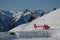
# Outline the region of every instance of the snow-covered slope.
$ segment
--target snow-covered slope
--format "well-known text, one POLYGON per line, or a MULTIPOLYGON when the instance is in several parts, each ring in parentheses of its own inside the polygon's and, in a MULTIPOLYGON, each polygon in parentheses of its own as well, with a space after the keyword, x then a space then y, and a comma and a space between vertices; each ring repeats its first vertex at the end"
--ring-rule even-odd
POLYGON ((60 8, 56 10, 51 12, 50 13, 45 15, 41 17, 39 17, 31 22, 26 24, 23 24, 9 31, 10 32, 14 32, 16 36, 18 39, 12 39, 15 40, 60 40, 60 20, 59 22, 60 18, 59 19, 60 16, 60 8), (51 27, 49 28, 51 29, 46 30, 42 30, 42 28, 39 28, 39 27, 35 29, 34 26, 34 24, 37 24, 38 26, 45 25, 45 24, 51 27))
POLYGON ((51 29, 56 29, 60 28, 60 8, 47 14, 41 17, 39 17, 33 21, 28 24, 27 23, 25 27, 24 25, 22 29, 21 26, 21 25, 9 31, 10 32, 23 31, 28 31, 37 30, 41 30, 43 28, 36 28, 35 30, 34 25, 35 24, 37 24, 39 26, 43 25, 47 25, 50 26, 51 29))

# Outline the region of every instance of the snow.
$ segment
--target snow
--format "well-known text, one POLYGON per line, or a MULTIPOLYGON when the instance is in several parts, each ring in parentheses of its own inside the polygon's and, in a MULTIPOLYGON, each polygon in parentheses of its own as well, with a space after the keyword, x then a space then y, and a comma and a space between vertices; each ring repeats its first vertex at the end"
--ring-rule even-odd
POLYGON ((32 13, 30 12, 26 12, 24 15, 24 16, 32 13))
POLYGON ((34 31, 26 31, 22 32, 24 31, 20 32, 15 32, 16 36, 17 39, 11 39, 14 40, 60 40, 60 31, 57 30, 60 30, 60 29, 52 29, 54 30, 50 29, 52 30, 48 29, 50 30, 46 30, 34 31))
POLYGON ((12 39, 15 40, 60 40, 60 39, 52 38, 32 38, 28 39, 12 39))
POLYGON ((14 28, 8 32, 0 32, 0 40, 60 40, 60 20, 59 22, 60 18, 59 19, 60 15, 59 17, 60 13, 60 9, 58 9, 56 10, 51 12, 41 17, 39 17, 31 22, 29 23, 23 24, 18 26, 14 28), (38 26, 46 24, 46 25, 50 26, 50 29, 46 30, 41 29, 43 28, 39 28, 35 29, 34 26, 33 28, 34 24, 37 24, 38 26), (16 35, 11 35, 10 32, 16 33, 14 34, 16 35))
MULTIPOLYGON (((49 27, 53 29, 60 28, 60 9, 58 9, 56 10, 51 12, 41 17, 39 17, 27 25, 25 29, 27 31, 31 31, 36 29, 33 27, 35 23, 36 24, 40 26, 45 24, 49 26, 51 26, 49 27)), ((41 28, 36 28, 39 29, 41 28)))
MULTIPOLYGON (((27 25, 22 28, 25 28, 20 31, 28 31, 37 30, 41 30, 41 28, 34 29, 36 28, 32 27, 35 25, 33 24, 36 24, 40 26, 45 24, 49 26, 50 26, 51 30, 52 29, 60 28, 60 9, 58 9, 56 10, 51 12, 41 17, 39 17, 31 22, 29 23, 27 24, 29 25, 25 24, 27 25)), ((21 28, 21 25, 9 31, 12 32, 16 32, 16 29, 18 32, 21 28)))
POLYGON ((12 35, 8 32, 0 32, 0 40, 60 40, 60 31, 57 30, 60 30, 60 29, 54 29, 52 30, 48 29, 50 30, 45 30, 33 31, 27 31, 15 32, 15 35, 12 35))
POLYGON ((12 39, 15 40, 60 40, 60 8, 47 14, 41 17, 39 17, 31 22, 26 24, 23 24, 15 28, 14 28, 8 32, 14 32, 17 38, 18 39, 12 39), (44 30, 41 28, 36 28, 36 29, 33 27, 35 23, 36 24, 39 26, 46 24, 46 25, 50 26, 50 29, 46 30, 44 30))
POLYGON ((20 11, 16 12, 12 12, 13 14, 13 18, 14 16, 15 21, 17 21, 21 18, 22 14, 22 12, 18 12, 20 11))
POLYGON ((22 12, 19 11, 17 12, 9 10, 11 11, 1 10, 0 11, 0 27, 1 25, 0 29, 1 27, 0 32, 5 31, 11 30, 9 29, 12 28, 13 24, 16 25, 18 24, 14 24, 15 22, 19 20, 22 15, 22 12))
POLYGON ((28 21, 33 14, 34 12, 34 17, 36 17, 36 18, 40 16, 42 13, 40 11, 36 10, 37 11, 33 10, 35 11, 29 10, 29 9, 22 12, 20 11, 16 11, 8 10, 4 10, 0 9, 0 22, 1 20, 0 24, 3 28, 0 27, 1 28, 0 31, 7 31, 11 29, 12 28, 17 27, 19 25, 30 22, 28 21), (5 27, 6 27, 6 28, 5 29, 5 27), (1 29, 2 29, 3 30, 1 30, 1 29))
POLYGON ((14 35, 9 34, 11 33, 5 32, 0 32, 0 40, 7 40, 16 39, 16 36, 14 35))
POLYGON ((22 12, 18 11, 17 12, 9 10, 11 11, 9 11, 11 15, 11 12, 13 16, 16 22, 17 21, 18 21, 22 15, 22 12))
MULTIPOLYGON (((25 27, 28 23, 27 24, 23 24, 19 26, 14 28, 13 30, 12 28, 13 33, 15 30, 16 32, 23 31, 25 27), (18 31, 18 29, 19 29, 19 30, 18 31)), ((9 30, 9 32, 10 32, 10 31, 9 30)))

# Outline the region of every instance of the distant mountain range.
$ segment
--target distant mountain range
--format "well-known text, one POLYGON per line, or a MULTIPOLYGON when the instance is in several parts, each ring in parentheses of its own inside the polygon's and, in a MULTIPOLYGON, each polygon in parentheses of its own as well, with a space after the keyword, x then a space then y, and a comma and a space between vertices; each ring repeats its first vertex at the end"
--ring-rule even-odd
MULTIPOLYGON (((31 19, 31 17, 34 17, 35 18, 43 16, 43 15, 47 13, 41 10, 34 10, 34 11, 27 9, 23 10, 22 12, 18 11, 10 11, 12 10, 9 11, 0 9, 0 32, 7 31, 13 28, 18 26, 19 25, 26 23, 30 22, 29 21, 29 19, 31 19)), ((31 20, 32 22, 33 19, 31 20)))

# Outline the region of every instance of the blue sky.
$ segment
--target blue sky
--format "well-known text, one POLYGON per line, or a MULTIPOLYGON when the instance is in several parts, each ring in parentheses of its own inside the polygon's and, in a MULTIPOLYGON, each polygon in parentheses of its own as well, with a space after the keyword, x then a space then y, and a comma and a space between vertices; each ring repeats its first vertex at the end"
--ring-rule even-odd
POLYGON ((23 10, 27 8, 28 9, 35 10, 36 9, 40 9, 44 11, 50 11, 54 8, 60 8, 60 0, 0 0, 0 8, 6 10, 14 10, 18 11, 19 10, 23 10))

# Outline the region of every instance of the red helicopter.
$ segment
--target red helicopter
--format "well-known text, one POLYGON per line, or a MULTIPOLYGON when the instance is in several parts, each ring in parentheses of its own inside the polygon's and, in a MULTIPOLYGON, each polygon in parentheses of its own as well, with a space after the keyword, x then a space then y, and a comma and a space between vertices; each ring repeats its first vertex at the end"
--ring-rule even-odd
POLYGON ((45 30, 50 28, 48 25, 38 26, 35 24, 34 25, 35 30, 36 28, 41 27, 45 30))

